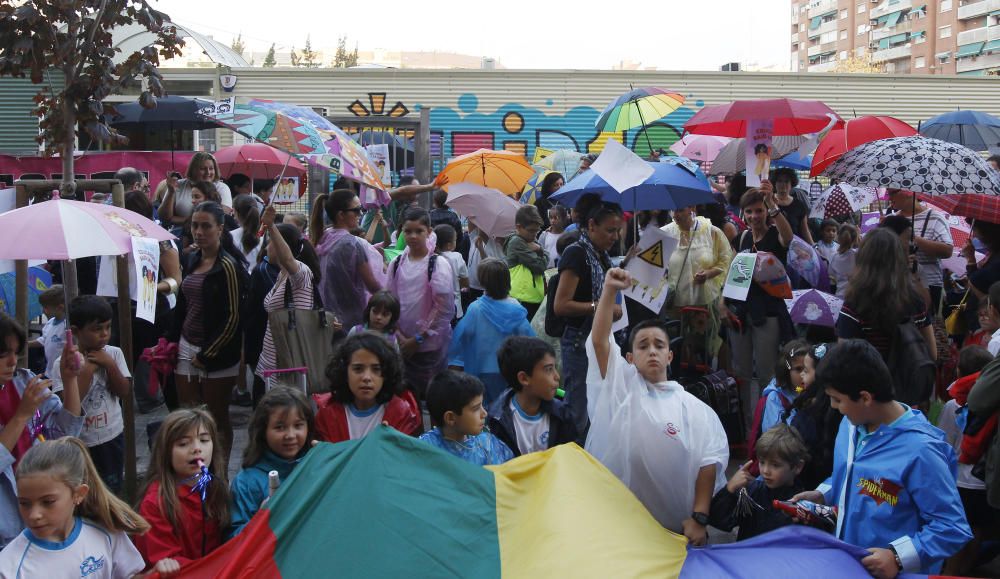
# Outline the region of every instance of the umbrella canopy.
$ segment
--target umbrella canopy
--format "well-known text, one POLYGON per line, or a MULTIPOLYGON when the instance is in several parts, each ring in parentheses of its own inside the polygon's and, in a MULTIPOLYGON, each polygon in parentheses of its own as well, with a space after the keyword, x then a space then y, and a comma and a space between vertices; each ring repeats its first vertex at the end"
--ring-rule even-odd
POLYGON ((847 215, 860 211, 875 202, 878 194, 877 189, 870 187, 855 187, 846 183, 841 183, 825 189, 813 206, 810 217, 823 219, 847 215))
POLYGON ((109 125, 116 128, 133 128, 143 126, 156 125, 176 130, 204 130, 216 128, 221 126, 218 122, 200 115, 199 111, 207 107, 211 107, 213 103, 207 100, 170 95, 156 99, 156 107, 148 110, 136 102, 123 103, 114 105, 116 113, 105 117, 109 125))
MULTIPOLYGON (((745 139, 743 138, 732 139, 720 151, 712 163, 709 170, 709 174, 734 174, 745 170, 746 157, 745 152, 745 139)), ((771 150, 771 159, 778 159, 793 153, 807 138, 800 136, 780 136, 773 139, 771 150)))
POLYGON ((522 191, 522 194, 520 198, 520 203, 525 204, 534 204, 541 192, 541 190, 544 180, 548 174, 552 173, 552 171, 546 170, 542 170, 529 179, 522 191))
POLYGON ((581 160, 585 155, 585 153, 566 149, 559 149, 532 165, 536 168, 558 172, 563 175, 565 180, 569 180, 578 173, 581 160))
POLYGON ((774 120, 773 135, 777 136, 800 135, 822 131, 830 122, 831 118, 839 119, 838 115, 822 102, 781 98, 737 101, 722 105, 706 106, 685 123, 684 128, 686 133, 734 137, 746 137, 748 122, 756 120, 774 120))
POLYGON ((299 161, 289 154, 262 143, 248 143, 220 148, 213 154, 223 176, 227 177, 234 173, 242 173, 253 179, 274 179, 283 173, 287 177, 303 177, 306 173, 306 167, 299 161))
POLYGON ((869 142, 849 151, 822 172, 829 177, 858 186, 895 188, 933 195, 976 193, 1000 195, 1000 174, 995 171, 975 152, 956 144, 916 135, 909 137, 899 137, 869 142))
POLYGON ((827 167, 848 151, 858 146, 875 140, 916 135, 917 131, 903 121, 887 116, 864 116, 846 121, 843 126, 832 129, 819 143, 813 157, 813 161, 810 172, 811 178, 819 175, 827 167))
POLYGON ((514 152, 482 149, 452 159, 441 172, 449 177, 449 185, 444 188, 449 191, 452 185, 463 182, 477 184, 487 188, 494 189, 509 196, 520 195, 526 183, 535 174, 535 170, 527 162, 524 157, 514 152))
POLYGON ((460 182, 450 184, 448 190, 447 205, 459 214, 464 216, 491 237, 505 237, 515 231, 515 217, 517 211, 522 205, 510 197, 494 189, 487 188, 473 183, 460 182))
POLYGON ((960 110, 947 113, 934 117, 922 123, 919 132, 925 136, 950 142, 960 144, 975 151, 987 151, 1000 146, 1000 118, 982 112, 966 110, 960 110))
POLYGON ((567 207, 573 207, 585 193, 599 193, 604 201, 619 204, 624 210, 631 211, 660 209, 667 210, 714 202, 712 191, 706 176, 689 161, 690 165, 684 166, 678 163, 683 159, 678 157, 667 157, 660 162, 650 163, 654 172, 644 183, 620 193, 593 171, 586 171, 576 176, 550 197, 553 202, 557 202, 567 207))
POLYGON ((689 134, 684 136, 672 145, 669 150, 678 156, 685 157, 694 161, 705 163, 709 163, 714 161, 720 152, 731 140, 726 137, 720 137, 709 135, 697 135, 689 134))
POLYGON ((630 91, 618 97, 607 106, 595 122, 595 127, 601 132, 619 132, 641 127, 667 116, 685 103, 685 97, 677 93, 656 87, 641 87, 630 91))
MULTIPOLYGON (((965 217, 989 223, 1000 224, 1000 195, 968 194, 961 195, 949 194, 926 199, 931 203, 953 216, 965 217)), ((949 222, 953 235, 955 232, 954 224, 949 222)), ((956 241, 955 247, 960 247, 956 241)), ((924 199, 924 195, 919 196, 924 199)))
POLYGON ((411 140, 390 131, 386 131, 367 129, 353 135, 352 138, 362 146, 379 145, 383 144, 389 145, 390 149, 393 147, 404 149, 412 153, 415 150, 411 140))
POLYGON ((790 168, 796 171, 805 171, 809 169, 812 163, 812 156, 803 156, 799 151, 794 151, 785 156, 775 160, 771 164, 771 168, 790 168))
POLYGON ((806 290, 794 290, 791 299, 786 299, 786 305, 792 320, 795 323, 835 327, 837 319, 844 303, 842 299, 830 294, 813 289, 806 290))
MULTIPOLYGON (((32 319, 42 315, 43 311, 38 299, 40 294, 52 286, 51 274, 43 268, 35 266, 29 267, 27 284, 28 292, 28 318, 32 319)), ((16 276, 14 272, 0 273, 0 306, 10 317, 16 317, 16 276)))
POLYGON ((174 236, 152 221, 135 212, 109 205, 57 199, 53 199, 10 211, 0 215, 0 258, 13 259, 28 259, 63 260, 102 255, 121 255, 132 252, 132 237, 147 237, 161 241, 174 240, 174 236), (46 235, 38 235, 38 231, 47 231, 46 235))

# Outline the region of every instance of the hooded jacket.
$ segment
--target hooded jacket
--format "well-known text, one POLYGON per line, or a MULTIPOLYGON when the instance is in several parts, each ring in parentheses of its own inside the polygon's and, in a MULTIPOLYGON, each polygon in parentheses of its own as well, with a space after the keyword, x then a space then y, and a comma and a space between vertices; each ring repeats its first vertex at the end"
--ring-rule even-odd
MULTIPOLYGON (((1000 413, 1000 358, 996 358, 983 369, 978 380, 969 393, 967 403, 968 409, 970 413, 979 417, 991 417, 1000 413)), ((995 508, 1000 508, 1000 436, 994 435, 986 456, 986 477, 987 497, 989 504, 995 508)))
POLYGON ((233 478, 231 485, 231 526, 227 539, 231 539, 241 532, 261 507, 262 502, 269 497, 269 484, 268 477, 270 471, 277 471, 281 482, 286 479, 304 456, 304 452, 297 458, 293 460, 286 460, 267 450, 259 462, 243 469, 233 478))
MULTIPOLYGON (((316 419, 316 433, 320 440, 333 443, 350 440, 350 434, 346 408, 344 404, 334 399, 330 393, 312 395, 317 408, 316 419)), ((422 425, 420 412, 416 400, 411 391, 405 391, 400 395, 395 395, 385 403, 385 410, 383 419, 389 426, 406 435, 415 435, 422 425)))
POLYGON ((471 304, 466 313, 457 325, 453 333, 448 353, 448 361, 449 365, 462 367, 466 373, 481 377, 490 374, 499 375, 496 353, 503 341, 509 336, 536 336, 526 317, 526 309, 515 301, 494 299, 484 295, 471 304))
MULTIPOLYGON (((511 401, 515 393, 513 389, 508 388, 488 409, 488 429, 511 450, 515 457, 520 456, 521 452, 518 446, 511 401)), ((539 412, 549 415, 549 424, 548 449, 561 444, 573 442, 579 437, 571 414, 570 407, 560 400, 554 399, 550 401, 542 401, 539 412)))
POLYGON ((864 548, 895 548, 906 572, 933 573, 938 572, 944 559, 958 552, 972 537, 956 484, 957 463, 954 451, 946 441, 943 432, 930 424, 920 412, 904 406, 905 414, 890 425, 883 425, 867 436, 845 417, 841 423, 836 442, 833 475, 818 488, 824 495, 826 504, 837 506, 839 512, 836 536, 843 541, 864 548))

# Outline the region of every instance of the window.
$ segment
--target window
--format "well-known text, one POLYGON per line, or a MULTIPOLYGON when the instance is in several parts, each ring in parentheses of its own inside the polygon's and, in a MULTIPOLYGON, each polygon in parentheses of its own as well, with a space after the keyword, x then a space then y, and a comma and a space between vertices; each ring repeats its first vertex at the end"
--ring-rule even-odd
POLYGON ((848 31, 846 30, 841 30, 840 33, 839 39, 842 40, 846 40, 848 37, 848 31))
POLYGON ((869 32, 871 27, 865 24, 862 24, 857 27, 857 35, 863 35, 869 32))
POLYGON ((824 44, 831 42, 835 42, 837 39, 837 30, 826 32, 820 35, 819 43, 824 44))
POLYGON ((799 49, 799 44, 796 43, 792 45, 792 52, 797 52, 799 49))
POLYGON ((939 38, 943 39, 946 38, 950 38, 952 34, 951 25, 945 26, 939 28, 939 38))
POLYGON ((918 69, 921 68, 925 68, 926 62, 925 57, 921 56, 915 58, 914 63, 914 68, 918 69))
POLYGON ((793 23, 792 26, 792 33, 796 33, 799 32, 799 24, 797 23, 793 23))
POLYGON ((944 13, 952 10, 952 0, 940 0, 940 12, 944 13))
POLYGON ((866 48, 862 46, 863 47, 856 47, 854 51, 855 53, 855 57, 861 58, 865 56, 866 50, 866 48))
POLYGON ((862 3, 857 5, 857 12, 858 14, 862 14, 866 12, 866 5, 862 3))
POLYGON ((840 13, 840 19, 846 19, 848 16, 848 11, 847 9, 843 9, 840 13))
POLYGON ((839 60, 841 60, 842 61, 847 59, 847 51, 841 51, 839 54, 839 60))
POLYGON ((911 34, 911 41, 915 44, 920 44, 926 42, 926 32, 921 31, 911 34))

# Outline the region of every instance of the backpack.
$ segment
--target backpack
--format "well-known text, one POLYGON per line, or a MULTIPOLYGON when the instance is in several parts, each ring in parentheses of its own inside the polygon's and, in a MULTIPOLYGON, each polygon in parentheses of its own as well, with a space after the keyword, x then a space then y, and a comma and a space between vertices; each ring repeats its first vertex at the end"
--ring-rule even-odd
POLYGON ((545 333, 549 336, 555 338, 561 338, 566 327, 566 322, 564 318, 556 315, 554 308, 556 293, 561 272, 557 272, 549 281, 545 292, 546 300, 544 327, 545 333))
POLYGON ((911 406, 927 402, 934 391, 936 375, 936 365, 929 355, 923 336, 912 320, 896 325, 893 335, 888 360, 888 366, 893 382, 894 399, 911 406))
POLYGON ((742 415, 740 407, 739 389, 737 381, 723 369, 688 382, 681 382, 684 389, 710 407, 718 416, 726 432, 730 445, 737 444, 743 440, 744 433, 742 415))
MULTIPOLYGON (((748 458, 753 461, 751 468, 751 473, 755 475, 759 474, 755 449, 756 443, 759 439, 762 433, 761 431, 762 423, 767 401, 767 397, 763 396, 759 398, 755 408, 753 419, 753 423, 748 441, 748 458)), ((789 412, 792 407, 792 403, 779 389, 778 392, 779 399, 782 405, 784 412, 789 412)))
MULTIPOLYGON (((439 254, 435 253, 431 253, 429 257, 427 275, 428 282, 431 281, 435 268, 436 260, 439 254)), ((395 277, 399 266, 399 261, 403 255, 399 255, 391 261, 389 276, 391 277, 395 277)))
POLYGON ((511 288, 509 295, 521 302, 532 304, 539 304, 546 295, 545 289, 544 276, 540 274, 533 274, 530 269, 522 264, 519 264, 510 269, 511 283, 511 288))

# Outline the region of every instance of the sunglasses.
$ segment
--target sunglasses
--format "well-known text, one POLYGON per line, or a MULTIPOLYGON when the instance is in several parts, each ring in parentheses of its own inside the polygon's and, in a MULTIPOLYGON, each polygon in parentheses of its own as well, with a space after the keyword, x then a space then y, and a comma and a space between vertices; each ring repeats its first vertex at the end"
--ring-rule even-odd
POLYGON ((346 209, 343 211, 356 213, 357 215, 361 215, 362 211, 363 211, 362 207, 358 206, 360 207, 355 207, 346 209))

